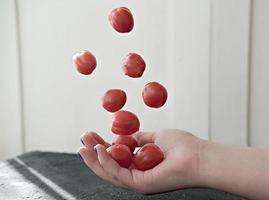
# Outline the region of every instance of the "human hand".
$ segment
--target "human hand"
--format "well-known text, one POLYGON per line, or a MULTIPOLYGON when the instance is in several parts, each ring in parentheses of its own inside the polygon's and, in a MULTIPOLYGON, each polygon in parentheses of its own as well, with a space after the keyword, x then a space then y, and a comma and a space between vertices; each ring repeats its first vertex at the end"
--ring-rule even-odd
POLYGON ((133 190, 145 194, 156 193, 183 188, 197 186, 199 177, 199 145, 202 140, 184 131, 172 129, 165 129, 155 133, 143 132, 138 132, 133 135, 140 147, 148 143, 154 143, 160 147, 164 154, 164 160, 152 169, 145 171, 141 171, 134 168, 132 166, 128 169, 120 167, 116 161, 112 159, 106 151, 106 148, 111 145, 106 142, 97 134, 93 132, 86 133, 81 138, 85 146, 80 148, 79 152, 87 166, 95 172, 99 176, 105 180, 117 186, 133 190), (98 154, 95 153, 94 148, 98 154))

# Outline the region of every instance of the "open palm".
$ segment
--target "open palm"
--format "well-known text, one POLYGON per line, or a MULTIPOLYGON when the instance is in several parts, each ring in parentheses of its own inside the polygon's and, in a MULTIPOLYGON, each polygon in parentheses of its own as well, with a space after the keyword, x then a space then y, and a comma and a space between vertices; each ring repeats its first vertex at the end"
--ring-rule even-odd
POLYGON ((164 160, 152 169, 145 171, 141 171, 134 168, 132 166, 128 169, 120 167, 117 162, 112 159, 106 151, 106 148, 111 145, 106 142, 95 132, 89 132, 84 134, 81 138, 85 146, 80 148, 79 152, 87 166, 93 170, 97 175, 117 186, 133 190, 143 194, 155 193, 187 187, 196 186, 198 181, 199 147, 200 139, 184 131, 168 129, 164 129, 155 133, 143 132, 138 132, 133 135, 137 141, 139 146, 149 143, 154 143, 160 147, 164 153, 164 160), (95 153, 94 148, 96 148, 97 154, 95 153))

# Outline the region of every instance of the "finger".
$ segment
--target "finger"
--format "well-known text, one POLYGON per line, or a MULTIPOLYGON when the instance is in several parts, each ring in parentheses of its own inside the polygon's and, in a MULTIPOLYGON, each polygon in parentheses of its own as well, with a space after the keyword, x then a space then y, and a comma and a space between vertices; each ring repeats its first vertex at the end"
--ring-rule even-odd
POLYGON ((96 155, 94 151, 92 150, 94 149, 90 149, 86 147, 82 147, 79 149, 79 153, 82 157, 86 165, 96 173, 98 175, 102 175, 100 174, 104 173, 102 168, 96 155))
POLYGON ((97 158, 96 154, 93 149, 90 149, 86 147, 82 147, 79 149, 79 153, 87 166, 97 175, 107 181, 108 181, 117 186, 122 187, 122 185, 118 182, 113 180, 111 176, 105 172, 101 165, 100 164, 98 159, 97 158))
POLYGON ((93 138, 93 132, 88 132, 84 133, 81 137, 81 139, 83 143, 86 147, 92 148, 97 144, 98 144, 97 140, 96 140, 94 136, 93 138))
POLYGON ((146 132, 138 131, 140 132, 136 132, 133 136, 136 140, 138 144, 138 146, 143 146, 145 144, 150 143, 154 143, 155 141, 155 133, 151 132, 146 132))
POLYGON ((128 188, 132 188, 133 183, 132 178, 131 172, 128 169, 120 167, 120 166, 115 160, 110 157, 106 150, 104 146, 100 145, 96 145, 96 147, 95 147, 97 151, 98 157, 100 164, 106 173, 110 174, 110 175, 114 181, 115 180, 119 182, 123 185, 128 188))
POLYGON ((84 133, 81 137, 81 139, 85 146, 90 147, 88 148, 92 148, 97 144, 101 144, 107 147, 111 146, 110 145, 110 144, 104 141, 97 133, 93 132, 88 132, 84 133))
POLYGON ((107 148, 110 146, 112 146, 107 142, 100 136, 95 132, 92 132, 93 137, 95 138, 98 143, 103 145, 107 148))
MULTIPOLYGON (((88 132, 84 134, 83 134, 81 138, 86 147, 84 147, 80 148, 79 152, 83 159, 85 163, 95 174, 99 176, 105 180, 110 182, 115 185, 121 187, 123 187, 120 183, 114 180, 113 179, 108 173, 106 173, 100 164, 96 154, 94 150, 94 146, 100 143, 106 143, 97 133, 93 132, 88 132)), ((107 145, 111 146, 107 143, 107 145)))

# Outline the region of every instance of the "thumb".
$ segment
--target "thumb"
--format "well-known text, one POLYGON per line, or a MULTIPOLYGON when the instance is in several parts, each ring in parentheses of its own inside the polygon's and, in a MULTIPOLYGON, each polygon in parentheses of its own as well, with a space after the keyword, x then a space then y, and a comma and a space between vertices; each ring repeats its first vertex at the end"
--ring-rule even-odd
POLYGON ((136 132, 133 136, 136 140, 138 144, 138 146, 142 146, 148 143, 154 143, 156 138, 156 134, 153 132, 146 132, 138 131, 140 132, 136 132))

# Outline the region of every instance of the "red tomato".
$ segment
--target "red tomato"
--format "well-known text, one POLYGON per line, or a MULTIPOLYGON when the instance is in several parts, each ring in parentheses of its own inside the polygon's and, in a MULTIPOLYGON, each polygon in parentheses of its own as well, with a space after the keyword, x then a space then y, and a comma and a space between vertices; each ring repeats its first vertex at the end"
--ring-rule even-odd
POLYGON ((147 84, 144 87, 142 94, 144 102, 147 106, 154 108, 158 108, 162 107, 165 103, 167 99, 168 95, 166 90, 164 86, 163 86, 159 83, 155 82, 151 82, 147 84))
POLYGON ((76 53, 73 57, 73 61, 77 69, 81 74, 88 75, 92 73, 96 67, 96 65, 97 65, 95 56, 90 52, 86 50, 83 50, 83 51, 76 53))
POLYGON ((154 167, 160 163, 164 159, 164 155, 160 148, 156 145, 152 143, 148 143, 139 149, 138 152, 134 155, 133 159, 133 163, 136 168, 140 170, 145 171, 154 167))
POLYGON ((130 53, 123 59, 122 64, 122 68, 124 72, 124 74, 128 76, 133 78, 137 78, 142 76, 146 66, 145 62, 141 56, 135 53, 130 53))
POLYGON ((115 112, 119 110, 125 105, 127 97, 125 92, 123 90, 117 89, 110 89, 103 95, 102 100, 102 105, 107 111, 111 112, 115 112))
POLYGON ((136 140, 131 136, 127 135, 122 135, 118 136, 118 137, 115 142, 112 143, 112 145, 117 144, 121 144, 125 145, 129 147, 131 153, 133 153, 135 149, 138 145, 136 140))
POLYGON ((124 7, 120 7, 118 8, 114 8, 116 9, 112 10, 109 16, 109 21, 110 23, 117 32, 124 33, 130 32, 133 28, 134 24, 134 20, 132 14, 128 8, 124 7))
POLYGON ((121 110, 114 113, 112 120, 112 126, 111 131, 116 134, 119 135, 130 135, 134 133, 139 130, 140 124, 138 117, 134 114, 128 111, 123 111, 121 110))
POLYGON ((107 151, 110 156, 122 167, 127 168, 131 165, 132 161, 132 155, 129 149, 126 145, 119 144, 115 144, 107 148, 107 151))

